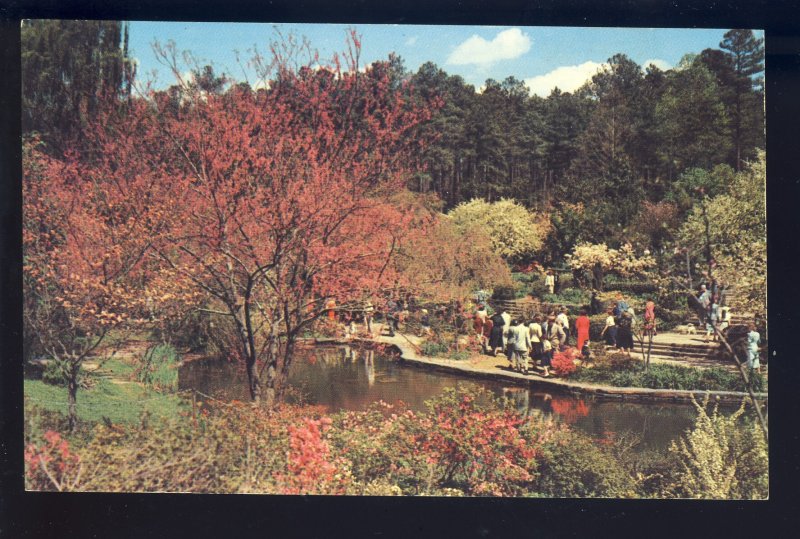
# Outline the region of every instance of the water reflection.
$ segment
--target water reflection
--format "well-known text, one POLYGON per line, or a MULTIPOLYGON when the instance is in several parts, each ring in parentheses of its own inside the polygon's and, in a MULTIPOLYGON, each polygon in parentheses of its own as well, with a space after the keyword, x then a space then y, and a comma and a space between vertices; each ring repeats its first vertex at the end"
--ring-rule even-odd
MULTIPOLYGON (((338 346, 302 350, 295 359, 289 377, 295 395, 300 393, 308 403, 324 405, 330 410, 363 410, 378 399, 395 404, 403 402, 411 409, 423 410, 425 401, 440 394, 445 388, 482 386, 511 401, 520 412, 530 417, 549 417, 568 423, 602 441, 620 433, 633 433, 643 440, 642 449, 665 449, 669 442, 691 426, 695 414, 692 405, 665 403, 642 404, 600 400, 568 394, 536 390, 494 382, 473 380, 403 365, 380 353, 353 346, 338 346)), ((180 369, 179 384, 182 389, 192 388, 224 400, 248 400, 244 371, 240 365, 216 361, 191 362, 180 369)))

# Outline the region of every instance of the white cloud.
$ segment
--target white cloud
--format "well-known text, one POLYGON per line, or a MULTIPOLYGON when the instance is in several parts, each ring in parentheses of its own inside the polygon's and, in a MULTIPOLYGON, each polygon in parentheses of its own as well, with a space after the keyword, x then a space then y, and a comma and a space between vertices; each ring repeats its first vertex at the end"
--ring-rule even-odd
POLYGON ((410 46, 414 46, 418 40, 418 36, 414 35, 406 39, 405 44, 405 45, 410 46))
POLYGON ((448 64, 457 65, 474 64, 486 66, 498 61, 516 58, 528 52, 531 48, 532 40, 518 28, 512 28, 498 33, 490 42, 477 35, 473 35, 455 48, 446 60, 448 64))
POLYGON ((606 64, 588 61, 578 65, 566 66, 562 66, 555 69, 546 74, 526 79, 525 82, 532 94, 538 95, 542 97, 547 97, 556 86, 563 92, 571 92, 577 89, 599 71, 606 68, 606 64))
POLYGON ((652 64, 660 70, 665 71, 670 69, 673 67, 669 63, 663 60, 659 59, 648 59, 642 64, 645 69, 648 65, 652 64))

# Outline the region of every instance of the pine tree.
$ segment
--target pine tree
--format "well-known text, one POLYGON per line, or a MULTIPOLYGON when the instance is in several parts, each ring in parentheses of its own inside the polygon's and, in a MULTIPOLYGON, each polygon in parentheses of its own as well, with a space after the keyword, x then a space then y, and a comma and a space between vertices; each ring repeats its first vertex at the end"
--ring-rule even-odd
POLYGON ((759 147, 763 147, 763 77, 758 75, 764 71, 764 39, 755 37, 752 30, 744 29, 732 29, 724 35, 720 48, 726 51, 735 76, 733 83, 733 102, 731 118, 736 169, 741 170, 743 159, 753 153, 747 151, 748 142, 759 147))

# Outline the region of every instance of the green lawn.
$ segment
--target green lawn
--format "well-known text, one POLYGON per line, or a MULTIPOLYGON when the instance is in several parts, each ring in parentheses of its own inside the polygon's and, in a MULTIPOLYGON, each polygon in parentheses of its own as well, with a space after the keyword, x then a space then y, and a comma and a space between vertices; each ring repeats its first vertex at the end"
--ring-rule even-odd
MULTIPOLYGON (((154 416, 171 417, 176 415, 188 405, 176 394, 157 392, 131 380, 134 367, 128 362, 117 357, 106 362, 97 374, 90 374, 93 384, 89 389, 79 389, 77 397, 77 411, 80 420, 90 422, 101 421, 104 416, 113 422, 132 422, 138 420, 142 412, 147 411, 154 416)), ((67 388, 48 384, 39 380, 25 379, 24 384, 24 394, 26 402, 51 411, 67 415, 67 388)))

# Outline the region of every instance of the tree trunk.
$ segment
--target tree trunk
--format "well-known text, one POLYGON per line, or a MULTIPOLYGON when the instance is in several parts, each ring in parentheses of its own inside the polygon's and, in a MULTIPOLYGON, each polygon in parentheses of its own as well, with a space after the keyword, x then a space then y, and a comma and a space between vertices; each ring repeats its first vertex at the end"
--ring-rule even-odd
POLYGON ((254 402, 258 402, 260 399, 260 383, 256 366, 255 357, 248 356, 246 360, 246 368, 248 379, 248 387, 251 398, 254 402))
POLYGON ((78 384, 78 378, 80 370, 80 363, 72 363, 70 366, 68 380, 68 428, 69 432, 74 432, 77 422, 77 412, 76 408, 78 384))

